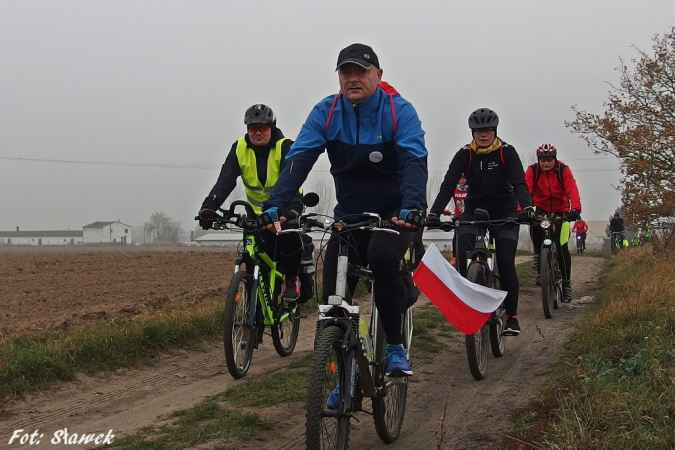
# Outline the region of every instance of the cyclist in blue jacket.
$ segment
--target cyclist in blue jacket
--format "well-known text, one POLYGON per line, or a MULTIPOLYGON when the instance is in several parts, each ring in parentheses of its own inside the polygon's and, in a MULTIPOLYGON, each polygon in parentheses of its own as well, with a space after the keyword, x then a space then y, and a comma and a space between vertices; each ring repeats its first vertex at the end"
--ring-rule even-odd
MULTIPOLYGON (((381 82, 382 72, 377 56, 371 47, 357 43, 344 48, 338 55, 337 68, 341 93, 324 98, 311 111, 287 156, 286 163, 269 197, 263 204, 263 226, 270 228, 273 221, 282 219, 284 212, 320 155, 327 149, 336 190, 337 203, 333 216, 346 222, 357 222, 363 220, 362 212, 373 212, 405 228, 419 228, 426 211, 427 155, 422 127, 414 107, 386 83, 381 82)), ((387 337, 386 359, 387 363, 386 373, 390 376, 408 376, 413 374, 403 348, 402 322, 407 308, 399 265, 412 238, 411 233, 362 233, 352 232, 356 251, 349 258, 369 265, 375 280, 375 300, 387 337)), ((332 239, 327 247, 324 266, 324 301, 335 285, 338 242, 332 239)))

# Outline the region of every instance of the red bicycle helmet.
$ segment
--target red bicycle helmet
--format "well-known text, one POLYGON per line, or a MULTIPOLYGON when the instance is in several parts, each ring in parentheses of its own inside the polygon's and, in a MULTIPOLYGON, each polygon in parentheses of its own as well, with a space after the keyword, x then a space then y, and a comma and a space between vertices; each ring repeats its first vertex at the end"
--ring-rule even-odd
POLYGON ((551 156, 556 157, 557 155, 557 151, 556 147, 551 144, 547 143, 544 143, 539 146, 536 150, 536 155, 539 159, 539 157, 544 157, 551 156))

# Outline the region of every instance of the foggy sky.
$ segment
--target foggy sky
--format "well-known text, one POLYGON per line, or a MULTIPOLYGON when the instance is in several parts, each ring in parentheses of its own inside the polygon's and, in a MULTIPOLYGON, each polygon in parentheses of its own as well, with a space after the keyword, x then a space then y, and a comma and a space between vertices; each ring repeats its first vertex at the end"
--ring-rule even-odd
MULTIPOLYGON (((640 55, 635 48, 650 51, 654 34, 666 34, 674 24, 675 4, 672 0, 622 0, 557 2, 485 0, 481 2, 410 1, 154 1, 0 1, 0 230, 34 230, 79 229, 90 222, 118 220, 139 227, 153 213, 162 210, 190 231, 195 225, 193 218, 216 179, 229 148, 245 131, 242 114, 253 103, 266 103, 276 111, 279 128, 294 139, 311 108, 322 98, 339 90, 335 64, 340 49, 356 41, 371 45, 379 56, 384 78, 415 106, 426 134, 430 174, 444 172, 454 153, 471 139, 466 117, 477 107, 490 107, 500 115, 499 137, 517 148, 524 164, 534 162, 534 149, 543 142, 552 142, 577 178, 585 220, 605 220, 619 205, 617 160, 595 154, 563 125, 574 118, 571 107, 602 115, 611 84, 618 85, 619 57, 627 61, 640 55)), ((327 159, 321 158, 312 177, 327 175, 327 159)), ((431 203, 437 192, 428 193, 431 203)))

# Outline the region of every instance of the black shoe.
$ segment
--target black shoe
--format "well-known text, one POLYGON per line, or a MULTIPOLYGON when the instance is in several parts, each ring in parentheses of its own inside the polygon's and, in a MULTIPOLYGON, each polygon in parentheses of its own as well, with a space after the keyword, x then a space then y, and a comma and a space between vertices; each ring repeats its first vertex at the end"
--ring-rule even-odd
POLYGON ((505 336, 518 336, 521 330, 519 324, 517 316, 507 316, 507 317, 504 329, 502 333, 505 336))

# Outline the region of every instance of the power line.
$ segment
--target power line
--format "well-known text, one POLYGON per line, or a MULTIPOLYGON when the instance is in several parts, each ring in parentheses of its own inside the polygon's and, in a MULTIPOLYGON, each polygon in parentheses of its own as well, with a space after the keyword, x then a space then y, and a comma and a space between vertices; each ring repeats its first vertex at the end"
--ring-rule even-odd
MULTIPOLYGON (((100 161, 70 160, 36 158, 4 157, 0 156, 0 160, 7 160, 29 162, 41 162, 61 164, 70 164, 93 165, 105 166, 130 167, 162 168, 167 169, 187 169, 210 170, 220 168, 220 165, 192 164, 177 164, 155 163, 138 163, 122 162, 100 161)), ((581 172, 616 171, 619 169, 599 168, 588 168, 586 169, 574 169, 574 173, 581 172)), ((318 172, 328 172, 331 168, 327 166, 315 166, 311 171, 318 172)), ((428 166, 438 166, 447 167, 449 163, 429 163, 428 166)), ((597 160, 592 158, 582 160, 597 160)))
POLYGON ((193 169, 211 169, 221 167, 218 165, 207 165, 185 164, 171 164, 149 163, 138 163, 116 162, 94 161, 72 160, 45 159, 37 158, 4 157, 0 157, 3 160, 9 160, 31 162, 41 162, 65 164, 78 164, 91 165, 114 166, 141 167, 161 168, 180 169, 186 168, 193 169))

